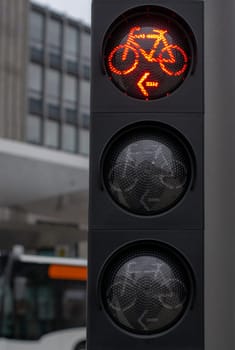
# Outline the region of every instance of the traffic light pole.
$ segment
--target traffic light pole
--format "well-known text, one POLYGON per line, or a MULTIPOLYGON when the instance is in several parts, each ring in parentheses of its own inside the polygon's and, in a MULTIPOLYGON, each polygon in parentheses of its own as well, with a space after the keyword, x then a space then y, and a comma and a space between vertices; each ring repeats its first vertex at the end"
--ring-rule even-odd
POLYGON ((235 313, 234 262, 235 258, 234 249, 234 229, 235 225, 234 206, 235 193, 234 184, 235 174, 234 170, 235 160, 235 118, 234 114, 235 104, 235 81, 234 77, 235 47, 234 41, 235 31, 234 21, 235 11, 235 5, 233 1, 205 0, 205 80, 206 84, 205 107, 205 202, 205 265, 206 269, 205 278, 206 291, 205 304, 206 316, 205 320, 206 350, 229 350, 235 348, 235 323, 234 319, 235 313))

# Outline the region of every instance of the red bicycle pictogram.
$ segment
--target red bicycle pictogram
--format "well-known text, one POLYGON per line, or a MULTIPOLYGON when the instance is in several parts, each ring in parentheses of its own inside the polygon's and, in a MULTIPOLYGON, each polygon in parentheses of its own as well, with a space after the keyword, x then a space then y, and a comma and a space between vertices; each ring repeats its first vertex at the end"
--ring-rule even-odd
POLYGON ((149 33, 141 33, 141 27, 136 26, 136 27, 131 28, 127 38, 126 43, 116 46, 110 53, 108 57, 108 66, 112 73, 119 75, 127 75, 133 72, 139 64, 141 54, 149 63, 158 63, 163 72, 170 76, 180 76, 185 72, 188 66, 188 57, 185 51, 178 45, 170 44, 167 37, 167 30, 158 29, 154 29, 149 33), (140 39, 147 40, 154 40, 151 50, 148 52, 136 41, 140 39), (121 68, 117 66, 117 62, 114 63, 114 57, 119 54, 121 57, 121 68), (159 53, 160 43, 162 47, 159 53), (133 56, 129 56, 131 52, 133 56))

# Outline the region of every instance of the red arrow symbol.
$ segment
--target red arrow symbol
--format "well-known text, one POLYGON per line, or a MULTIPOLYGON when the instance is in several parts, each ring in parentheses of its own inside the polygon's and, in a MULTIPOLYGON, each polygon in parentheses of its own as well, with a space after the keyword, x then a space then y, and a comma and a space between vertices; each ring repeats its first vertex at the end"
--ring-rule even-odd
POLYGON ((147 81, 145 80, 149 77, 150 73, 151 72, 146 72, 141 78, 138 82, 137 84, 140 90, 144 96, 148 97, 149 95, 148 90, 147 92, 146 87, 152 87, 156 88, 160 85, 159 84, 156 80, 155 82, 153 81, 147 81), (145 87, 143 84, 145 81, 145 87))

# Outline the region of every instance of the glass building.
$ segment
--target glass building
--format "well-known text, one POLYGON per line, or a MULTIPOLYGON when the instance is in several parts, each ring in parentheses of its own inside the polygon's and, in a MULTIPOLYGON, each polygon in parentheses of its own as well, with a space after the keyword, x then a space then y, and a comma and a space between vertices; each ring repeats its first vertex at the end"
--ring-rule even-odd
POLYGON ((28 60, 27 83, 27 104, 26 137, 27 142, 51 148, 73 153, 78 153, 86 155, 89 153, 89 129, 90 109, 89 105, 90 95, 90 28, 82 23, 68 18, 43 7, 31 3, 30 6, 28 30, 28 60))

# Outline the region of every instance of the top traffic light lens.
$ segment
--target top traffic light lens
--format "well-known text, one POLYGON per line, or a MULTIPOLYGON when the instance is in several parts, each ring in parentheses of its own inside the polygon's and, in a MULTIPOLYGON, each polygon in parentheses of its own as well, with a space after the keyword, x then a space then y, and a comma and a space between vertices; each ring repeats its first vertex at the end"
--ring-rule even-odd
POLYGON ((141 7, 127 12, 112 25, 106 37, 104 48, 105 65, 107 73, 115 85, 126 94, 135 98, 147 100, 160 98, 168 95, 178 88, 183 82, 188 74, 192 63, 192 47, 188 29, 181 18, 171 11, 158 7, 151 7, 141 7))

